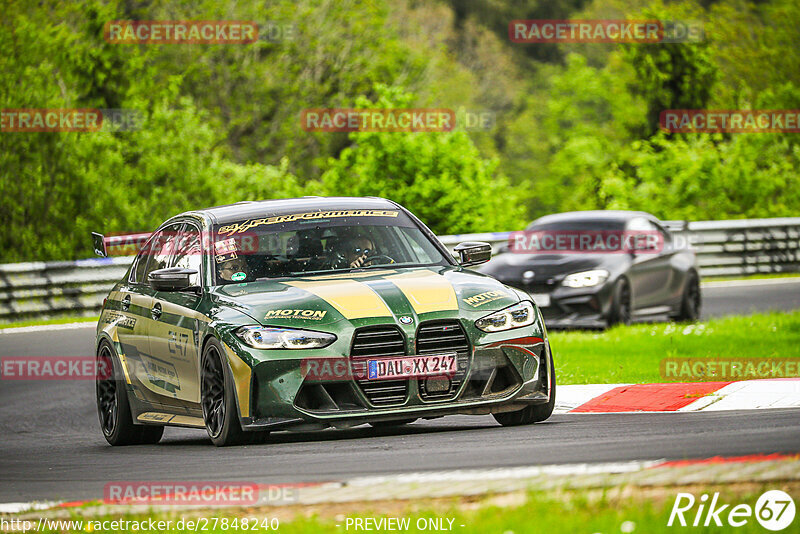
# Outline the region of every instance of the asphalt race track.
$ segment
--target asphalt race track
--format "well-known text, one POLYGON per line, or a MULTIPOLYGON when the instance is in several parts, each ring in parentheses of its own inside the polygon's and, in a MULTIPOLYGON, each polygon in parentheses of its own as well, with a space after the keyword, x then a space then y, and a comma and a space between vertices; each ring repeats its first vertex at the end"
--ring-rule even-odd
MULTIPOLYGON (((106 482, 141 480, 164 481, 212 480, 269 483, 340 480, 362 475, 446 469, 504 467, 541 464, 598 462, 800 452, 800 419, 798 410, 612 415, 578 414, 554 415, 548 422, 528 427, 502 428, 489 416, 457 416, 415 423, 402 429, 376 430, 369 427, 308 433, 275 433, 265 445, 215 449, 201 430, 167 429, 160 445, 116 448, 109 447, 99 432, 92 381, 0 381, 0 503, 40 500, 101 499, 106 482)), ((772 309, 784 310, 800 308, 800 281, 786 283, 704 289, 704 316, 772 309)), ((0 334, 0 356, 84 356, 93 353, 94 325, 74 329, 0 334)))

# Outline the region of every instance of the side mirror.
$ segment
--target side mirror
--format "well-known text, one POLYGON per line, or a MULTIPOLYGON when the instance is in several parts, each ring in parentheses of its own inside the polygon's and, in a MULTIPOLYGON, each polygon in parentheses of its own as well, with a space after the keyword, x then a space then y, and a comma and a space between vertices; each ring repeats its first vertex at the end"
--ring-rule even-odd
POLYGON ((155 270, 149 273, 148 278, 148 282, 151 287, 157 291, 164 291, 171 292, 185 290, 190 288, 190 276, 198 273, 197 269, 174 267, 155 270))
POLYGON ((95 254, 101 257, 107 257, 108 255, 104 235, 94 232, 92 232, 93 247, 95 254))
POLYGON ((465 266, 477 265, 487 262, 491 258, 492 248, 489 243, 481 242, 462 242, 455 246, 454 251, 459 255, 460 265, 465 266))

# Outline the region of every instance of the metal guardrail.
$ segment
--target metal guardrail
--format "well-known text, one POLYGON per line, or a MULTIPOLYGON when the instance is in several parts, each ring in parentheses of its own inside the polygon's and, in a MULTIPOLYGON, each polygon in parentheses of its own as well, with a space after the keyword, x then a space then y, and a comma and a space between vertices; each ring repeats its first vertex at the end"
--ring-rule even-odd
MULTIPOLYGON (((91 316, 97 314, 111 286, 121 279, 132 261, 132 257, 115 257, 64 262, 39 262, 8 264, 0 264, 0 322, 63 316, 91 316)), ((680 221, 666 221, 665 225, 672 231, 677 243, 687 244, 696 251, 702 276, 731 276, 747 274, 800 272, 800 218, 787 218, 684 222, 680 221)), ((506 246, 511 232, 484 233, 441 236, 440 240, 450 249, 461 241, 483 241, 491 243, 496 254, 506 246)))
MULTIPOLYGON (((751 219, 716 221, 662 221, 672 234, 677 246, 687 246, 695 251, 702 276, 732 276, 750 274, 785 273, 800 272, 800 217, 794 218, 751 219)), ((493 232, 487 233, 440 236, 442 243, 451 248, 460 241, 483 241, 491 243, 495 254, 505 250, 511 232, 493 232)))

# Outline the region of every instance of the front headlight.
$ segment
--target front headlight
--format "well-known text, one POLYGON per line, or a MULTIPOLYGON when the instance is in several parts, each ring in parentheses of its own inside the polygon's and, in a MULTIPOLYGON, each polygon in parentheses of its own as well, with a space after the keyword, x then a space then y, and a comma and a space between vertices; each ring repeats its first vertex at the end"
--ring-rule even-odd
POLYGON ((313 349, 326 347, 337 339, 335 335, 327 333, 295 329, 253 326, 244 326, 235 331, 235 335, 250 347, 261 349, 313 349))
POLYGON ((533 305, 530 301, 522 301, 522 302, 479 319, 475 322, 475 326, 479 329, 485 332, 494 332, 503 331, 526 326, 533 324, 536 320, 536 315, 533 305))
POLYGON ((591 287, 602 283, 609 277, 609 272, 603 269, 599 269, 570 274, 564 278, 562 285, 573 288, 591 287))

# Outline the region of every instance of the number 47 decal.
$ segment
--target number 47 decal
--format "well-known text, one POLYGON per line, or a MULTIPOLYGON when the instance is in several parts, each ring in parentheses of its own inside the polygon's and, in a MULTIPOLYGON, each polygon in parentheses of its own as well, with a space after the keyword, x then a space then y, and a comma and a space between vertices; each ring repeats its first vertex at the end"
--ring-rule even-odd
POLYGON ((169 336, 168 347, 169 352, 173 354, 179 354, 185 357, 186 355, 189 335, 185 333, 179 333, 172 331, 168 331, 169 336))

